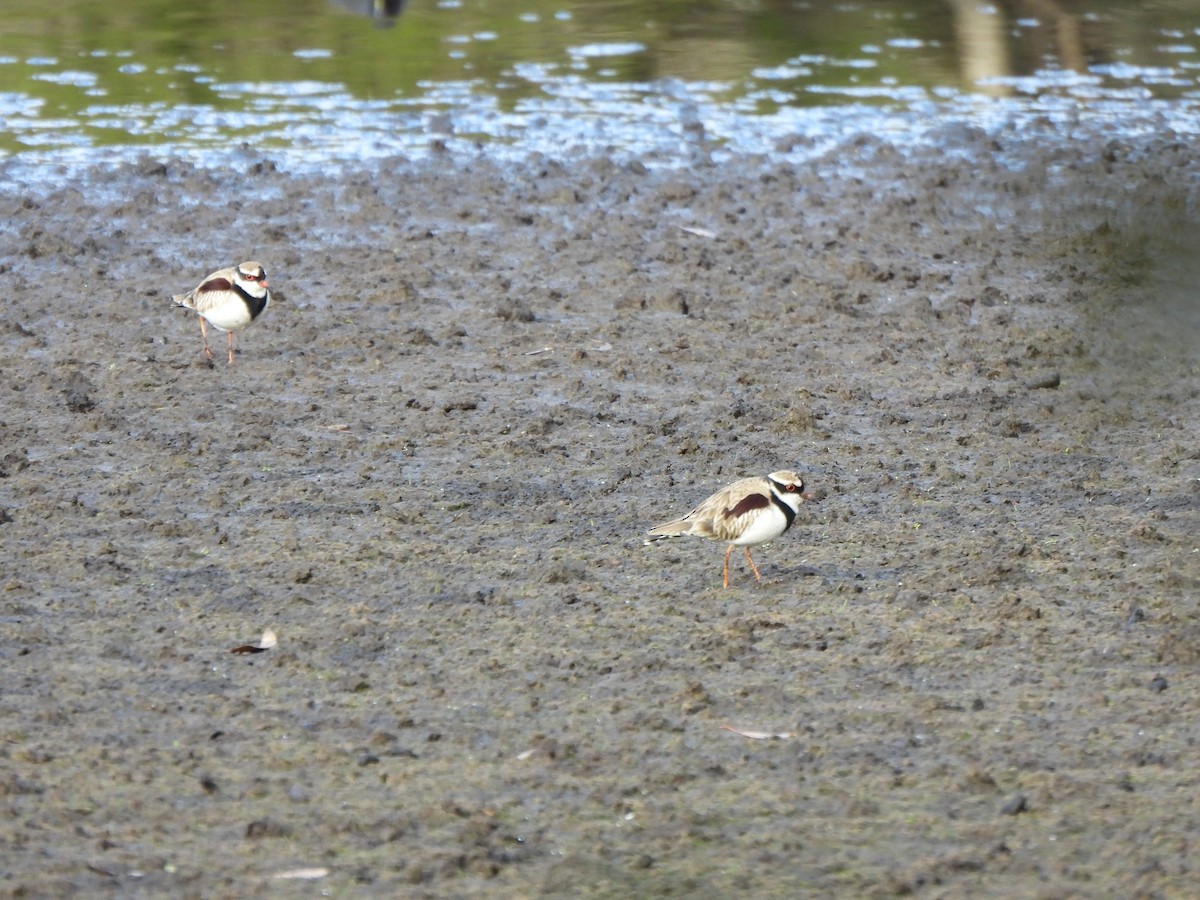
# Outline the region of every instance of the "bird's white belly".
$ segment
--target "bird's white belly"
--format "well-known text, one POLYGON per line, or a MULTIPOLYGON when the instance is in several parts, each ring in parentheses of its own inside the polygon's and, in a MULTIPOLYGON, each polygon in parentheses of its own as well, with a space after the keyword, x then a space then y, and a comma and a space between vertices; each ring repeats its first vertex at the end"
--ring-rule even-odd
POLYGON ((781 535, 786 529, 786 520, 783 513, 774 504, 762 510, 741 536, 731 542, 738 546, 750 546, 766 542, 781 535))
POLYGON ((237 299, 205 311, 202 315, 209 324, 222 331, 226 332, 239 330, 249 325, 252 320, 249 310, 244 302, 237 299))

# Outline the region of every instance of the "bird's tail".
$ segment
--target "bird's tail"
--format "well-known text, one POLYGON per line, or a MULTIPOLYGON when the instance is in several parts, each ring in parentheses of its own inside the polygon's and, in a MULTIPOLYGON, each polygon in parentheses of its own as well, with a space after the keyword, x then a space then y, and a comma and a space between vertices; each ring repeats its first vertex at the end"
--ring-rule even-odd
POLYGON ((680 535, 685 533, 691 528, 692 522, 685 519, 680 519, 657 526, 649 530, 644 544, 648 545, 663 539, 680 535))
POLYGON ((191 292, 179 295, 173 295, 171 299, 171 308, 181 308, 194 310, 193 295, 191 292))

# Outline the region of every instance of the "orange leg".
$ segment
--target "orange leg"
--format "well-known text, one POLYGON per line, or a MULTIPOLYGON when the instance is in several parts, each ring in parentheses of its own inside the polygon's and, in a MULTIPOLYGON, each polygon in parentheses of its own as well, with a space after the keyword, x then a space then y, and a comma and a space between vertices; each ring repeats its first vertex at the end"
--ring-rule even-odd
POLYGON ((199 317, 202 332, 203 352, 206 357, 210 360, 213 358, 213 354, 207 342, 206 327, 205 319, 201 316, 199 317))
POLYGON ((234 357, 234 332, 228 332, 228 365, 233 365, 234 357))
POLYGON ((733 548, 734 544, 729 544, 725 555, 724 570, 724 586, 727 590, 729 586, 729 558, 733 548))
POLYGON ((761 583, 761 576, 752 558, 748 545, 745 549, 745 555, 755 575, 758 582, 761 583))

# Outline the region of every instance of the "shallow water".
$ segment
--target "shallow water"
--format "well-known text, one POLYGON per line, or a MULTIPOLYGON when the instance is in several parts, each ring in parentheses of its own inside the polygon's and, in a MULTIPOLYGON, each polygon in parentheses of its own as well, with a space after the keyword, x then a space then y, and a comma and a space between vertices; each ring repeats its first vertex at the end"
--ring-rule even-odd
POLYGON ((691 6, 526 0, 483 5, 464 2, 416 3, 380 28, 352 2, 208 4, 201 10, 176 9, 148 0, 114 9, 68 0, 51 13, 9 10, 0 14, 0 151, 28 164, 122 162, 144 152, 220 165, 262 152, 291 167, 319 169, 341 162, 437 152, 512 154, 635 153, 647 161, 680 162, 734 151, 814 156, 857 132, 939 141, 929 128, 950 118, 985 125, 1011 119, 1099 117, 1123 134, 1130 114, 1160 113, 1151 127, 1195 134, 1200 64, 1200 10, 1187 2, 1038 4, 990 4, 952 0, 691 6))

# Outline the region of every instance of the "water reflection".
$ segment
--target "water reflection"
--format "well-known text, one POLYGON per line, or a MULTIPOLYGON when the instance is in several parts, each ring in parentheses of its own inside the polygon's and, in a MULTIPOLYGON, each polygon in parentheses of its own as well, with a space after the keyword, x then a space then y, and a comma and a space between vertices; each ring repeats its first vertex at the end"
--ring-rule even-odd
MULTIPOLYGON (((1049 68, 1057 68, 1083 75, 1088 73, 1088 59, 1079 14, 1068 11, 1057 0, 1020 0, 993 6, 974 0, 947 0, 954 20, 956 43, 964 85, 988 96, 1006 96, 1014 93, 1018 78, 1028 78, 1049 68)), ((1101 49, 1094 57, 1104 55, 1101 49)))
POLYGON ((1083 105, 1159 103, 1187 121, 1200 90, 1200 5, 1188 0, 1138 4, 1085 0, 855 0, 848 2, 769 0, 753 4, 722 0, 702 5, 659 0, 636 4, 574 0, 429 0, 406 7, 400 0, 266 0, 252 7, 226 0, 162 11, 162 0, 131 0, 118 6, 58 0, 54 29, 35 8, 0 7, 0 153, 84 156, 105 146, 151 147, 162 153, 200 154, 246 141, 265 150, 329 159, 427 151, 432 122, 449 150, 485 145, 530 150, 579 146, 670 150, 690 146, 685 108, 717 147, 756 152, 815 139, 834 122, 863 119, 865 106, 884 116, 914 110, 922 117, 983 97, 1010 102, 1061 101, 1083 105))
POLYGON ((992 96, 1001 96, 1011 93, 1011 86, 1000 80, 1013 74, 1008 46, 1008 30, 1011 26, 1001 12, 984 8, 977 0, 947 0, 951 8, 954 23, 959 62, 964 83, 992 96))
POLYGON ((394 26, 396 19, 402 12, 407 4, 407 0, 333 0, 334 4, 355 13, 371 17, 378 28, 390 28, 394 26))
MULTIPOLYGON (((1047 39, 1051 41, 1059 63, 1063 68, 1080 73, 1086 72, 1088 58, 1085 53, 1080 16, 1064 9, 1062 5, 1054 0, 1019 0, 1014 4, 1017 21, 1037 22, 1042 24, 1049 23, 1048 29, 1044 27, 1030 37, 1039 45, 1047 39)), ((1034 58, 1046 58, 1051 54, 1048 48, 1040 46, 1034 58)))

